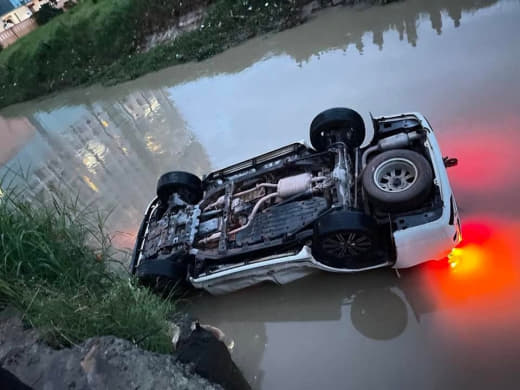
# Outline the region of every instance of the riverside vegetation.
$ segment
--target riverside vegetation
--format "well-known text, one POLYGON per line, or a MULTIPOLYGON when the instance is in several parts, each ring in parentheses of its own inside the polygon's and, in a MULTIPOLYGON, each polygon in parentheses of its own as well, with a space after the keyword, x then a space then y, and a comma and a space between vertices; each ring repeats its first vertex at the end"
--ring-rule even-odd
POLYGON ((23 199, 21 191, 11 188, 0 193, 0 307, 14 307, 20 312, 26 325, 37 328, 44 341, 56 348, 65 347, 78 344, 91 337, 102 335, 110 335, 129 340, 140 347, 154 352, 167 353, 172 352, 169 318, 176 309, 174 299, 164 299, 136 283, 128 275, 123 267, 118 268, 110 242, 110 238, 103 230, 105 219, 88 207, 82 206, 78 199, 69 200, 56 196, 49 202, 34 200, 30 203, 23 199))
MULTIPOLYGON (((109 84, 125 81, 162 68, 191 61, 200 61, 216 54, 251 37, 271 31, 278 31, 301 23, 306 19, 302 10, 311 0, 84 0, 78 0, 78 4, 0 52, 0 107, 27 100, 67 88, 98 82, 109 84), (172 40, 157 45, 149 50, 142 50, 146 38, 153 34, 167 29, 178 21, 180 17, 197 9, 205 9, 201 24, 195 30, 183 33, 172 40)), ((351 4, 362 2, 385 4, 396 0, 315 0, 318 7, 341 3, 351 4)))

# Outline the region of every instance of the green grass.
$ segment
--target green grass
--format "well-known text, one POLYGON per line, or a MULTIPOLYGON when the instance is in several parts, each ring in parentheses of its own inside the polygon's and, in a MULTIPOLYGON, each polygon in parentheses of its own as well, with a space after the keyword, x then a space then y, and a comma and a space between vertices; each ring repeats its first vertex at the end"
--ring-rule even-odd
POLYGON ((133 20, 132 0, 100 0, 94 4, 90 0, 86 0, 68 12, 55 18, 20 40, 0 53, 0 105, 5 105, 43 95, 59 89, 82 84, 89 81, 104 68, 117 59, 132 52, 136 20, 133 20))
POLYGON ((190 1, 172 0, 83 0, 78 5, 27 35, 0 53, 0 107, 71 87, 103 80, 103 73, 115 63, 135 54, 146 35, 169 24, 177 15, 190 11, 196 4, 207 4, 211 0, 194 0, 190 1))
POLYGON ((172 300, 161 298, 133 281, 121 267, 117 268, 109 238, 103 231, 105 219, 88 208, 82 207, 77 198, 71 201, 58 197, 46 203, 35 200, 29 203, 21 199, 21 192, 11 188, 0 193, 0 306, 13 306, 23 313, 24 321, 39 330, 43 340, 55 347, 62 347, 80 343, 87 338, 102 335, 111 335, 129 340, 143 348, 162 353, 171 352, 169 316, 174 312, 175 306, 172 300))

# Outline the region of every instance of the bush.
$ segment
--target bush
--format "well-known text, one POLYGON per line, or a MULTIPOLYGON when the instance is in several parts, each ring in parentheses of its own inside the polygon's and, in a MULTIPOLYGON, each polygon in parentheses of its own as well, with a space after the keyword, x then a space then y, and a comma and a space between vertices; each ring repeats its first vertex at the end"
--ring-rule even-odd
POLYGON ((55 7, 49 2, 41 6, 40 10, 34 15, 34 17, 37 23, 41 26, 47 23, 52 19, 57 16, 63 13, 63 10, 59 9, 55 7))
POLYGON ((24 320, 30 325, 39 329, 44 340, 54 347, 61 347, 79 343, 90 337, 105 335, 111 335, 129 340, 146 349, 162 353, 171 352, 168 318, 175 308, 172 300, 164 300, 134 282, 121 267, 117 270, 109 237, 103 231, 104 219, 92 210, 82 207, 78 199, 71 200, 55 197, 51 202, 25 201, 14 188, 0 192, 0 306, 12 305, 24 313, 24 320))

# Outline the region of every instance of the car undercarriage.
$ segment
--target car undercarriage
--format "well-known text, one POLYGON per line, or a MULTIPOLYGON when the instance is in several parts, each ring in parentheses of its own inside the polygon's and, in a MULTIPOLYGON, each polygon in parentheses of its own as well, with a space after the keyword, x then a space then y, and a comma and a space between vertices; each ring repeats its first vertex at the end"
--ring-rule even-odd
POLYGON ((132 272, 154 285, 196 279, 201 275, 210 275, 238 264, 248 264, 297 253, 304 246, 312 248, 312 256, 325 267, 352 271, 394 264, 396 257, 392 234, 396 231, 427 223, 440 217, 443 209, 442 195, 432 167, 432 156, 428 149, 427 130, 414 115, 373 119, 374 135, 368 146, 361 147, 365 134, 364 122, 357 112, 345 108, 326 110, 317 116, 311 125, 310 137, 313 148, 299 142, 211 173, 201 180, 190 173, 175 171, 164 174, 158 181, 157 196, 148 208, 139 232, 132 261, 132 272))

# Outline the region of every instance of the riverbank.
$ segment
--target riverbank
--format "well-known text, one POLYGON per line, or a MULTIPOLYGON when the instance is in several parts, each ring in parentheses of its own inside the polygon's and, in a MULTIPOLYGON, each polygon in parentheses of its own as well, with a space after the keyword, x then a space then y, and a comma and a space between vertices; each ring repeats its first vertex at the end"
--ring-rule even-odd
MULTIPOLYGON (((222 388, 195 374, 188 366, 181 363, 172 355, 154 353, 140 349, 129 341, 110 336, 94 337, 70 348, 55 350, 39 340, 40 336, 35 329, 25 329, 18 315, 12 311, 0 312, 0 357, 1 367, 13 374, 22 382, 34 389, 68 389, 72 388, 80 390, 107 389, 138 389, 199 390, 217 390, 222 388)), ((8 383, 2 382, 3 388, 11 388, 8 383)))
POLYGON ((13 307, 23 314, 23 320, 28 326, 39 329, 42 340, 54 348, 69 347, 78 344, 91 337, 102 335, 112 335, 132 342, 143 349, 163 353, 171 352, 172 325, 171 320, 176 312, 175 300, 163 299, 128 278, 126 268, 116 260, 116 252, 111 246, 111 238, 104 230, 105 219, 94 210, 84 206, 76 199, 70 200, 55 196, 47 201, 32 199, 30 203, 22 195, 24 191, 11 188, 0 180, 0 228, 2 238, 0 242, 0 252, 2 259, 0 266, 0 308, 8 306, 13 307))
POLYGON ((179 288, 153 292, 131 278, 124 262, 120 263, 111 246, 111 237, 104 232, 105 220, 96 211, 82 205, 78 198, 70 200, 54 194, 47 202, 34 199, 29 203, 21 190, 8 186, 0 194, 0 254, 2 258, 0 265, 0 366, 35 389, 58 388, 97 389, 113 388, 214 389, 244 390, 251 389, 232 360, 220 332, 211 327, 196 324, 191 317, 178 308, 179 288))
POLYGON ((59 16, 30 34, 18 40, 15 44, 0 52, 0 107, 24 101, 68 88, 94 83, 113 84, 136 78, 147 73, 178 64, 206 59, 250 38, 264 33, 286 29, 302 23, 316 10, 333 5, 364 3, 385 4, 396 0, 295 0, 291 1, 277 0, 267 2, 263 0, 198 0, 189 2, 158 0, 145 2, 141 0, 85 0, 64 14, 59 16))

